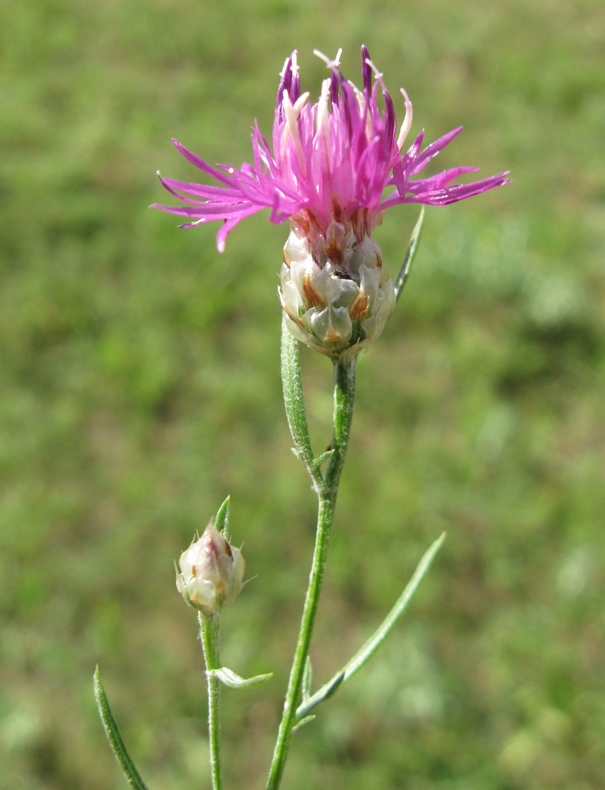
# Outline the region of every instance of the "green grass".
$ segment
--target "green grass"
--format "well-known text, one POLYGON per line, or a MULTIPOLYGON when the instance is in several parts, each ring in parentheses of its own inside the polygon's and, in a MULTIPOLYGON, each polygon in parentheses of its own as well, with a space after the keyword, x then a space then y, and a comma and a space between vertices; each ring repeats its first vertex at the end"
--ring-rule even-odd
MULTIPOLYGON (((414 103, 414 127, 433 139, 462 122, 466 128, 439 165, 480 164, 485 175, 511 168, 514 185, 456 206, 428 211, 420 252, 403 299, 379 342, 360 361, 359 396, 313 655, 317 680, 322 683, 355 651, 397 597, 423 551, 444 528, 449 538, 412 608, 383 651, 296 736, 283 788, 346 790, 599 790, 605 783, 604 593, 605 437, 604 130, 601 3, 590 0, 463 2, 223 2, 33 0, 4 7, 0 29, 0 337, 0 471, 0 608, 0 790, 103 790, 125 786, 106 744, 91 693, 96 662, 123 734, 151 790, 209 787, 202 660, 192 615, 176 594, 172 562, 230 492, 234 539, 243 542, 252 582, 224 617, 224 660, 243 676, 275 670, 275 680, 257 690, 224 693, 227 787, 262 788, 280 709, 310 557, 315 504, 306 477, 289 449, 278 371, 280 309, 275 293, 285 231, 259 216, 236 228, 219 258, 211 227, 179 232, 173 217, 146 209, 165 197, 153 172, 191 179, 195 174, 170 145, 172 135, 212 162, 249 158, 249 130, 254 117, 269 131, 278 72, 291 49, 299 48, 303 81, 315 95, 324 72, 311 51, 344 49, 344 71, 358 79, 360 44, 365 41, 393 93, 404 84, 414 103)), ((316 446, 329 441, 331 371, 327 360, 306 352, 303 359, 316 446)), ((401 259, 418 211, 400 207, 375 234, 393 270, 401 259)))

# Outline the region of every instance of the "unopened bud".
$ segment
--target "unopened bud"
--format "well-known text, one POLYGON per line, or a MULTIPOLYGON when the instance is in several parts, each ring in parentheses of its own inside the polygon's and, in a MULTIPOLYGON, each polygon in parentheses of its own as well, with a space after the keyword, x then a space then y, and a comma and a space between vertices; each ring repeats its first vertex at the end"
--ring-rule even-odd
POLYGON ((396 303, 394 284, 382 259, 379 245, 366 234, 358 241, 353 230, 332 220, 325 235, 311 232, 293 222, 291 232, 284 248, 280 295, 288 327, 295 337, 323 353, 336 358, 348 353, 356 353, 379 336, 396 303))
POLYGON ((231 546, 222 534, 218 532, 212 520, 201 537, 191 545, 181 556, 179 560, 180 573, 177 569, 176 585, 179 592, 188 603, 208 614, 215 614, 237 597, 242 589, 245 570, 245 562, 240 549, 231 546))

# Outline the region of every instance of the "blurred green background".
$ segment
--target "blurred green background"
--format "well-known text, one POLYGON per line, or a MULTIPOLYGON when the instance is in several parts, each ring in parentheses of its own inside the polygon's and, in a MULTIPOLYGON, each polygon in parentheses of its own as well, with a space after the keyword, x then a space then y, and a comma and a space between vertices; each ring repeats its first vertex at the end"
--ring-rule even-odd
MULTIPOLYGON (((351 655, 391 606, 425 548, 445 528, 449 539, 407 616, 380 654, 296 736, 283 788, 345 790, 591 790, 605 787, 605 650, 603 521, 605 512, 605 312, 604 15, 601 0, 404 1, 142 0, 3 0, 0 27, 0 323, 1 606, 0 651, 0 789, 108 790, 126 787, 103 737, 92 699, 92 674, 96 661, 128 744, 151 790, 208 788, 204 685, 194 616, 175 593, 173 561, 230 492, 234 538, 244 542, 250 576, 257 577, 224 616, 224 661, 242 675, 276 670, 274 682, 249 692, 225 692, 226 787, 263 788, 287 675, 310 557, 315 505, 305 473, 292 455, 280 394, 278 359, 280 311, 275 288, 287 226, 275 227, 262 214, 237 227, 219 258, 213 226, 179 232, 176 217, 147 210, 148 203, 168 200, 153 173, 194 180, 199 176, 170 145, 172 135, 213 163, 250 159, 249 128, 254 118, 269 133, 279 70, 292 48, 299 48, 303 83, 317 96, 325 68, 311 53, 342 48, 345 74, 359 80, 359 44, 366 42, 394 97, 403 84, 414 103, 414 134, 424 127, 429 141, 463 122, 466 129, 432 169, 477 163, 485 176, 511 168, 513 185, 451 207, 428 209, 421 249, 402 302, 380 341, 360 359, 358 405, 313 653, 316 681, 323 682, 351 655)), ((330 440, 330 361, 304 351, 305 383, 317 448, 330 440)), ((388 264, 396 270, 418 213, 417 207, 399 207, 376 233, 388 264)))

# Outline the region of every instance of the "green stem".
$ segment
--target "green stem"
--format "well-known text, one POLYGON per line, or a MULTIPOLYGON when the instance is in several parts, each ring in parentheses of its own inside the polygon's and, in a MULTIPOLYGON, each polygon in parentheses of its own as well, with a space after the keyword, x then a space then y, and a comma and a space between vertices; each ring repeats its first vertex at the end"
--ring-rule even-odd
POLYGON ((217 670, 221 668, 219 653, 219 615, 213 615, 199 612, 199 618, 200 632, 207 672, 208 710, 208 719, 210 754, 210 762, 213 790, 222 790, 222 781, 220 755, 220 682, 218 678, 211 674, 210 670, 217 670))
MULTIPOLYGON (((316 486, 318 497, 318 514, 315 545, 310 575, 296 648, 285 699, 284 707, 267 784, 267 790, 276 790, 281 783, 293 728, 296 722, 296 711, 301 692, 303 677, 317 611, 326 562, 339 482, 346 454, 353 414, 356 371, 356 356, 334 361, 334 407, 332 453, 321 486, 316 486)), ((281 367, 284 378, 299 375, 299 369, 298 364, 281 367)), ((300 436, 291 431, 298 450, 300 436)), ((305 424, 305 450, 310 446, 305 424)), ((284 382, 284 390, 291 386, 291 382, 284 382)), ((290 425, 292 420, 288 412, 290 425)))

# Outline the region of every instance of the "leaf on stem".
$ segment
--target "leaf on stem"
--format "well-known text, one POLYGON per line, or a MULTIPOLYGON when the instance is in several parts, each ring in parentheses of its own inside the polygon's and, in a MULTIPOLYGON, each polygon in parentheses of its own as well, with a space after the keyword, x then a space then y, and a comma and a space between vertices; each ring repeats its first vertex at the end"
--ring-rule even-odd
POLYGON ((300 724, 306 721, 307 715, 313 708, 321 702, 331 697, 336 691, 346 678, 344 670, 338 673, 313 696, 303 695, 303 701, 297 710, 296 721, 300 724))
POLYGON ((106 735, 112 750, 130 786, 138 790, 147 790, 147 789, 127 751, 116 722, 111 712, 99 675, 99 670, 97 665, 93 678, 94 693, 98 711, 104 727, 106 735))
POLYGON ((318 704, 332 696, 339 686, 351 678, 371 657, 385 640, 405 611, 426 575, 435 556, 446 538, 444 532, 429 548, 424 554, 407 586, 387 616, 378 628, 362 647, 332 679, 311 696, 303 700, 297 709, 296 715, 297 721, 302 721, 318 704))
POLYGON ((325 463, 332 456, 334 452, 333 447, 321 454, 321 455, 314 459, 313 463, 316 469, 319 469, 323 463, 325 463))
POLYGON ((312 666, 310 656, 307 655, 302 681, 302 697, 303 701, 307 700, 311 695, 312 673, 312 666))
POLYGON ((294 733, 302 727, 312 721, 316 718, 316 714, 312 714, 307 716, 302 719, 292 728, 291 732, 294 733))
POLYGON ((423 206, 418 220, 414 228, 410 239, 410 243, 401 268, 394 283, 396 298, 398 300, 410 273, 412 264, 416 255, 419 244, 424 218, 425 211, 423 206))
POLYGON ((227 496, 217 512, 215 519, 215 528, 224 535, 225 539, 230 543, 231 537, 229 528, 230 514, 230 496, 227 496))
POLYGON ((300 367, 298 341, 292 335, 287 327, 284 316, 282 322, 281 357, 281 373, 285 408, 290 432, 295 445, 293 449, 294 453, 301 461, 312 479, 317 491, 322 491, 324 487, 324 481, 315 460, 311 445, 304 403, 304 398, 300 367))
POLYGON ((322 699, 327 699, 332 696, 342 683, 345 679, 345 673, 346 672, 342 671, 335 676, 325 687, 325 695, 322 699))
POLYGON ((215 678, 219 680, 225 685, 231 688, 238 689, 245 689, 252 688, 261 684, 273 677, 273 672, 259 675, 246 679, 242 678, 229 668, 225 667, 218 668, 220 669, 207 670, 207 675, 215 678))

